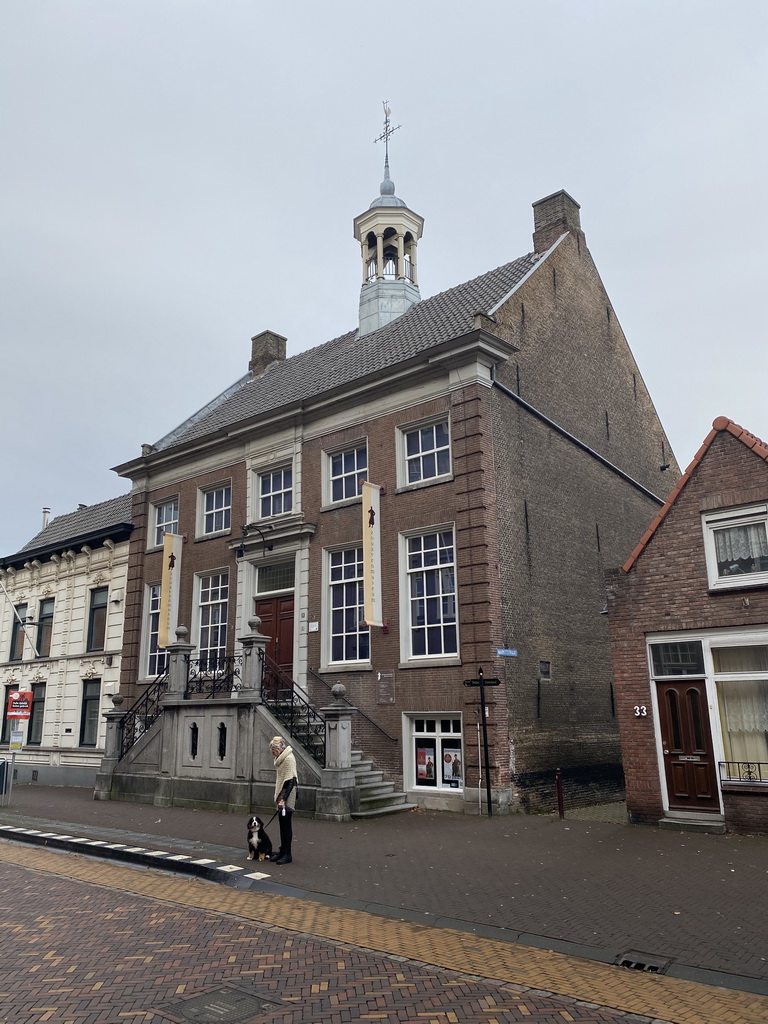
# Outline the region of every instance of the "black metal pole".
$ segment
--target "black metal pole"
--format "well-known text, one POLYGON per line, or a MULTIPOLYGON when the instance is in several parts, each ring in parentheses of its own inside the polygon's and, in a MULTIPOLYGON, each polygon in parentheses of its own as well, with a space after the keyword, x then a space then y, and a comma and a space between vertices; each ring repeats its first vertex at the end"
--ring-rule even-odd
POLYGON ((485 698, 484 676, 483 669, 479 668, 478 672, 480 696, 480 705, 482 721, 485 775, 486 785, 487 807, 488 818, 492 817, 492 806, 489 755, 488 743, 485 698))

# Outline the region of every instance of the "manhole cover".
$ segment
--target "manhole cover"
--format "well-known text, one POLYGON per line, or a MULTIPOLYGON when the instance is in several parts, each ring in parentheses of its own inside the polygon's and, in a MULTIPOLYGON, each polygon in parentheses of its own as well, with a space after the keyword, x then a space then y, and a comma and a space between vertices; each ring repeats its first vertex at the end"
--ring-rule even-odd
POLYGON ((178 1000, 163 1007, 163 1012, 182 1019, 200 1024, 239 1024, 284 1005, 281 1001, 272 1000, 258 994, 247 993, 233 988, 221 988, 186 1000, 178 1000))

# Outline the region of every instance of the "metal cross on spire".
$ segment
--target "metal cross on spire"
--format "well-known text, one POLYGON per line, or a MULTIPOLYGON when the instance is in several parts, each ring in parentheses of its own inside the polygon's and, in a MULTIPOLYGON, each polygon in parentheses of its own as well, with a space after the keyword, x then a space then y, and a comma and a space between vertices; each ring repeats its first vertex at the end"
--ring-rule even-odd
POLYGON ((387 101, 382 101, 385 116, 384 123, 384 130, 381 135, 374 140, 374 143, 384 140, 385 144, 385 162, 388 163, 388 142, 391 135, 402 126, 400 125, 391 128, 390 116, 392 115, 387 101))

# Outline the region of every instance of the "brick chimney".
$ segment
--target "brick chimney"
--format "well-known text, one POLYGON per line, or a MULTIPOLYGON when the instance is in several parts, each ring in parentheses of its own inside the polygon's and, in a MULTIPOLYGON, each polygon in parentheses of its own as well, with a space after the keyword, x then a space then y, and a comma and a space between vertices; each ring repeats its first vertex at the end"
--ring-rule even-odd
POLYGON ((279 360, 286 360, 286 338, 269 330, 265 330, 252 338, 252 348, 251 359, 249 363, 249 371, 253 377, 261 376, 270 364, 279 360))
POLYGON ((543 254, 564 233, 570 231, 579 235, 583 241, 584 237, 580 224, 579 205, 566 191, 560 190, 532 204, 534 212, 534 228, 533 241, 535 253, 543 254))

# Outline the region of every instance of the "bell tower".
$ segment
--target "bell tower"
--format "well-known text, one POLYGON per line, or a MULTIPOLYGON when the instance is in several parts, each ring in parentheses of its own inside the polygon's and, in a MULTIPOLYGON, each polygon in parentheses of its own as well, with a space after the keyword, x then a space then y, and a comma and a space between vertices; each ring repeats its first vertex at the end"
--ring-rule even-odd
POLYGON ((354 219, 354 233, 361 247, 362 277, 359 311, 359 335, 364 336, 387 324, 404 313, 420 299, 417 277, 417 246, 423 230, 424 219, 409 209, 404 201, 396 196, 394 183, 390 177, 388 153, 389 138, 400 126, 391 127, 389 106, 384 101, 384 131, 375 141, 385 141, 384 177, 380 187, 380 194, 370 205, 367 211, 354 219))

